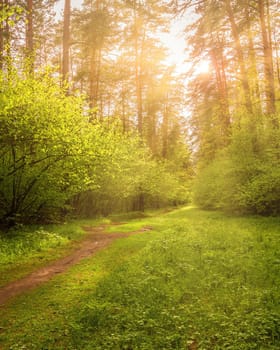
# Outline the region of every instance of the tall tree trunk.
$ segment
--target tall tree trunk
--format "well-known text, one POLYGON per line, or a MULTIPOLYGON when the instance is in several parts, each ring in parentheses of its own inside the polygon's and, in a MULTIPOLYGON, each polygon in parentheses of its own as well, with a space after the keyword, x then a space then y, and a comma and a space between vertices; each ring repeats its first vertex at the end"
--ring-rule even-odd
POLYGON ((126 113, 126 90, 125 85, 123 80, 122 79, 121 86, 121 119, 122 121, 123 133, 126 133, 128 130, 129 125, 128 124, 126 113))
POLYGON ((263 47, 264 63, 265 88, 266 106, 266 113, 270 115, 274 115, 276 111, 275 106, 275 94, 274 75, 273 66, 272 47, 271 43, 269 30, 270 26, 269 9, 269 3, 267 0, 267 16, 265 13, 265 5, 264 0, 258 0, 258 8, 261 30, 263 47))
MULTIPOLYGON (((4 33, 5 38, 4 45, 5 54, 4 60, 6 63, 8 73, 10 73, 12 65, 11 45, 11 36, 10 31, 9 18, 7 18, 5 19, 4 30, 5 35, 4 33)), ((4 6, 8 9, 10 5, 9 0, 4 0, 4 6)))
POLYGON ((168 152, 168 132, 169 120, 168 95, 166 98, 166 102, 164 106, 163 118, 162 127, 162 156, 163 158, 167 158, 168 152))
POLYGON ((33 28, 33 0, 27 0, 27 14, 26 33, 26 52, 27 64, 29 68, 29 72, 32 73, 34 70, 34 54, 33 35, 34 37, 33 28))
POLYGON ((247 0, 245 6, 245 14, 247 29, 248 44, 249 54, 249 60, 250 66, 248 71, 249 73, 249 79, 252 84, 251 88, 253 99, 254 97, 254 108, 257 112, 261 112, 262 108, 261 107, 261 97, 259 83, 258 72, 257 67, 257 63, 255 51, 251 26, 250 9, 250 8, 249 4, 250 0, 247 0))
POLYGON ((143 133, 143 99, 142 95, 143 91, 142 82, 142 48, 140 42, 140 31, 141 27, 138 16, 137 7, 137 0, 135 0, 133 4, 134 4, 133 12, 134 18, 134 43, 135 65, 135 82, 136 90, 137 112, 137 128, 140 135, 144 134, 143 133))
POLYGON ((64 7, 64 15, 63 36, 63 47, 62 68, 62 77, 63 81, 67 83, 69 79, 70 56, 70 24, 71 4, 71 0, 65 0, 64 7))
MULTIPOLYGON (((98 43, 98 38, 92 38, 97 39, 94 45, 92 42, 90 49, 90 63, 89 86, 89 104, 92 109, 97 107, 99 98, 100 74, 101 70, 102 56, 102 44, 98 43)), ((94 1, 96 2, 91 2, 91 11, 95 12, 99 12, 103 10, 103 2, 99 0, 94 1)), ((103 105, 103 101, 100 101, 99 106, 100 107, 99 114, 101 117, 102 113, 103 105)), ((93 119, 97 117, 97 111, 94 111, 92 118, 93 119)), ((93 22, 92 25, 96 25, 93 22)))
POLYGON ((210 53, 213 66, 215 71, 217 91, 218 91, 220 110, 220 121, 222 138, 223 138, 222 142, 223 146, 227 144, 229 140, 230 130, 230 119, 229 106, 228 93, 226 76, 225 72, 223 52, 222 53, 221 43, 218 43, 216 48, 213 48, 210 53))
POLYGON ((276 69, 277 75, 278 89, 280 86, 280 75, 279 58, 279 50, 278 43, 276 37, 276 33, 275 30, 273 34, 274 38, 274 46, 276 62, 276 69))
POLYGON ((244 93, 245 101, 245 105, 247 110, 251 115, 252 113, 252 105, 250 93, 249 83, 248 78, 246 72, 246 68, 242 47, 240 41, 239 33, 237 25, 235 21, 234 14, 234 13, 231 6, 230 0, 225 0, 225 4, 227 15, 229 19, 231 26, 232 35, 234 39, 235 47, 241 74, 241 81, 244 93))
POLYGON ((90 78, 89 91, 90 107, 93 108, 97 107, 98 100, 99 96, 100 76, 101 65, 102 57, 102 52, 101 47, 99 50, 93 47, 91 48, 90 63, 90 78))
MULTIPOLYGON (((102 100, 101 96, 100 89, 100 76, 101 72, 102 54, 102 50, 100 47, 97 51, 97 60, 96 64, 95 85, 95 94, 96 106, 98 102, 98 100, 102 100)), ((101 119, 102 118, 103 112, 100 115, 101 119)), ((103 101, 99 101, 101 102, 102 105, 103 103, 103 101)))
POLYGON ((137 109, 137 128, 140 135, 142 135, 143 131, 143 112, 142 83, 141 71, 139 59, 139 54, 138 49, 136 43, 135 50, 136 54, 135 73, 136 89, 137 109))
POLYGON ((142 83, 142 71, 141 67, 142 65, 141 60, 141 56, 139 46, 138 38, 135 38, 135 46, 134 44, 135 50, 135 78, 136 90, 137 110, 137 126, 139 134, 142 135, 143 131, 143 110, 142 83))
POLYGON ((154 88, 152 85, 148 91, 147 110, 147 115, 145 119, 145 135, 147 139, 148 144, 153 154, 156 154, 157 147, 156 136, 156 115, 157 109, 156 102, 154 99, 155 94, 154 93, 154 88))
MULTIPOLYGON (((0 20, 0 70, 3 70, 4 62, 4 19, 0 20)), ((0 13, 4 12, 3 11, 4 5, 4 0, 0 0, 0 13)))
POLYGON ((93 47, 91 47, 90 50, 90 62, 89 86, 89 100, 90 108, 94 108, 95 106, 95 80, 96 58, 96 49, 93 47))

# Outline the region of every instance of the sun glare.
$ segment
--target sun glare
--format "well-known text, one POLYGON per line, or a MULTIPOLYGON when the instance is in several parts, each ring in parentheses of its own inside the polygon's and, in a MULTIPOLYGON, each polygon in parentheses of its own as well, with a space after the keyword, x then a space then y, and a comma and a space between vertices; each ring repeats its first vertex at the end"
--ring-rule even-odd
POLYGON ((208 73, 209 71, 209 61, 205 60, 201 60, 196 66, 195 68, 196 72, 200 74, 203 73, 208 73))

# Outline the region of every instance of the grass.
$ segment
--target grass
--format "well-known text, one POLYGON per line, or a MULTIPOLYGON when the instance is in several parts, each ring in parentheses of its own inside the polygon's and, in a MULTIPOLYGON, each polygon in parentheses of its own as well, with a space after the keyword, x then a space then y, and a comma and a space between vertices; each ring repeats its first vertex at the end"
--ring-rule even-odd
MULTIPOLYGON (((135 212, 124 214, 116 214, 106 218, 87 220, 79 220, 59 225, 31 226, 21 227, 11 230, 8 234, 0 231, 0 287, 14 280, 16 280, 28 274, 49 262, 57 259, 71 253, 77 242, 83 238, 86 232, 82 228, 82 226, 97 226, 102 224, 119 223, 133 219, 138 221, 134 223, 135 228, 132 227, 133 223, 122 228, 122 232, 128 232, 139 229, 143 226, 141 222, 141 218, 148 218, 160 214, 163 210, 145 212, 135 212)), ((113 225, 112 228, 108 228, 108 232, 117 231, 113 225)))
POLYGON ((84 225, 90 225, 95 226, 105 222, 105 220, 85 220, 67 223, 61 225, 54 225, 22 227, 13 230, 8 233, 0 233, 0 287, 29 273, 44 265, 48 262, 55 260, 70 253, 73 249, 76 243, 83 238, 86 232, 80 227, 84 225))
POLYGON ((193 208, 183 208, 163 215, 133 219, 128 223, 110 229, 124 232, 136 230, 146 225, 153 227, 153 231, 143 233, 116 241, 112 246, 75 266, 65 274, 58 276, 43 286, 16 299, 5 308, 0 323, 0 349, 67 349, 72 350, 165 349, 233 349, 237 350, 248 349, 276 350, 280 348, 280 218, 232 217, 220 213, 203 211, 193 208))

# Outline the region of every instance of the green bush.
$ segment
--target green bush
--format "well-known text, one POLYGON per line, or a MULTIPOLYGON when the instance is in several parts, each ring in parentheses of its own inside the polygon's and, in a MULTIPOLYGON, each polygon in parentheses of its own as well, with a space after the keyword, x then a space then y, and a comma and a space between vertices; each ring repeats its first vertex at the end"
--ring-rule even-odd
POLYGON ((194 198, 196 203, 202 207, 212 209, 220 208, 222 209, 244 213, 254 213, 264 215, 276 215, 280 213, 280 144, 280 132, 268 126, 262 128, 257 135, 251 134, 245 124, 242 128, 233 131, 232 139, 230 144, 227 148, 217 155, 215 159, 206 166, 199 169, 194 188, 194 198))
POLYGON ((0 80, 1 89, 0 94, 0 144, 1 148, 0 161, 0 219, 8 225, 18 222, 22 222, 54 220, 62 210, 69 210, 66 202, 76 194, 88 189, 98 187, 98 171, 102 171, 107 169, 106 165, 111 163, 111 155, 116 143, 111 141, 117 138, 113 130, 108 131, 102 125, 90 123, 83 110, 84 102, 80 97, 66 96, 64 92, 48 74, 42 74, 35 77, 26 77, 20 76, 15 72, 7 78, 1 75, 0 80))
POLYGON ((82 98, 75 96, 67 96, 55 80, 46 73, 39 73, 23 76, 14 71, 8 77, 0 73, 0 164, 0 220, 8 226, 17 223, 54 221, 73 207, 77 215, 92 216, 98 214, 106 215, 115 211, 141 210, 148 206, 162 206, 178 202, 187 202, 188 193, 179 175, 168 170, 165 165, 153 159, 149 151, 135 135, 124 135, 117 122, 107 125, 90 121, 90 115, 84 110, 85 103, 82 98), (137 203, 139 198, 145 200, 139 207, 137 203))

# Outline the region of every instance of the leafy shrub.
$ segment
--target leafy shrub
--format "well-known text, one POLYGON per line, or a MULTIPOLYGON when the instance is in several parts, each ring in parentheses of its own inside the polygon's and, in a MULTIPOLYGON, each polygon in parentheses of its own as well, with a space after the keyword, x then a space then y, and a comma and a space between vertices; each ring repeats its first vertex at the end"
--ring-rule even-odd
POLYGON ((218 154, 212 162, 205 166, 200 168, 195 184, 194 193, 194 198, 197 204, 205 208, 209 208, 213 209, 217 208, 244 213, 253 213, 265 215, 276 215, 280 213, 280 168, 279 164, 280 154, 279 139, 280 141, 280 132, 268 126, 262 128, 257 135, 251 134, 245 125, 242 128, 234 131, 231 143, 228 148, 218 154))
POLYGON ((2 221, 10 222, 27 221, 34 217, 47 216, 46 212, 54 213, 57 208, 63 207, 65 200, 87 183, 88 177, 83 158, 84 152, 88 153, 87 120, 82 114, 82 100, 74 97, 65 97, 64 93, 49 76, 45 74, 36 79, 31 77, 23 78, 14 73, 7 79, 1 75, 0 80, 1 89, 0 96, 0 143, 2 151, 0 157, 1 166, 0 171, 0 217, 2 221))

